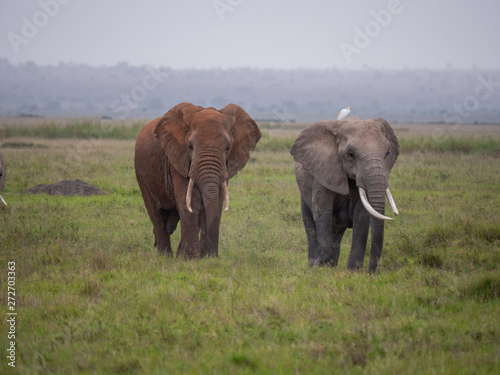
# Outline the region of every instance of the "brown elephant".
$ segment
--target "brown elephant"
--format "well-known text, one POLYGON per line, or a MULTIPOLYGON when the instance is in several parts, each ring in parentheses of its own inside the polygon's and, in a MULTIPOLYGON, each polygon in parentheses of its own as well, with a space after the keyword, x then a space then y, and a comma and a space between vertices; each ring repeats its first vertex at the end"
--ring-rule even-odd
POLYGON ((244 167, 261 136, 258 126, 252 118, 238 105, 230 104, 220 110, 211 107, 206 108, 187 103, 181 103, 169 110, 165 115, 150 122, 139 133, 135 148, 135 168, 137 180, 150 218, 153 223, 156 245, 160 253, 168 256, 172 255, 170 237, 180 220, 181 236, 177 254, 186 258, 200 257, 208 255, 218 257, 219 231, 223 201, 227 211, 229 204, 228 181, 244 167))
POLYGON ((1 154, 0 155, 0 201, 1 205, 6 206, 7 206, 7 204, 1 195, 5 186, 6 182, 6 170, 4 161, 1 154))
POLYGON ((371 232, 371 247, 369 265, 369 272, 375 272, 382 252, 384 233, 384 220, 391 219, 384 215, 386 194, 394 212, 398 213, 388 187, 389 174, 399 154, 399 143, 391 126, 384 119, 362 120, 358 116, 340 121, 336 120, 324 121, 312 124, 301 132, 291 149, 291 153, 295 161, 295 173, 301 196, 302 217, 308 240, 309 265, 337 265, 340 252, 340 243, 346 228, 353 228, 351 252, 347 264, 348 269, 358 269, 363 266, 369 228, 371 232))

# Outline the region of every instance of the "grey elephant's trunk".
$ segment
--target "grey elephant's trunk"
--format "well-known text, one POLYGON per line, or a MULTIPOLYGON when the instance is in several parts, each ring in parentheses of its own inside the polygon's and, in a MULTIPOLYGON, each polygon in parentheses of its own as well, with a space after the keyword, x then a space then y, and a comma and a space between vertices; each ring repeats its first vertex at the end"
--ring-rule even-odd
MULTIPOLYGON (((371 240, 371 245, 369 265, 369 272, 372 273, 376 271, 382 251, 384 238, 384 220, 392 220, 385 215, 385 200, 388 188, 387 175, 381 158, 373 156, 366 165, 364 176, 364 182, 366 190, 366 194, 362 187, 359 188, 360 192, 360 197, 367 211, 372 215, 370 220, 371 240)), ((395 204, 389 191, 391 206, 396 213, 397 211, 395 204)))

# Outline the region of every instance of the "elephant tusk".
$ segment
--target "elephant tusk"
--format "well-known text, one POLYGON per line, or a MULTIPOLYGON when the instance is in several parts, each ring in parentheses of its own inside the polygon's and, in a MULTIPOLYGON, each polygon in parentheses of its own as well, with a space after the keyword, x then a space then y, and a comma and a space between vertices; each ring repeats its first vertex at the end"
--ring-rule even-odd
POLYGON ((390 191, 388 187, 386 190, 386 194, 392 209, 395 215, 398 215, 399 213, 394 200, 390 191))
POLYGON ((225 212, 228 211, 229 207, 229 198, 227 182, 226 180, 223 185, 223 192, 224 196, 225 208, 224 210, 225 212))
POLYGON ((359 187, 358 186, 359 189, 360 197, 364 207, 370 214, 379 219, 386 220, 394 220, 391 218, 386 216, 379 213, 372 207, 368 201, 365 190, 363 188, 359 187))
POLYGON ((186 203, 188 211, 191 213, 193 212, 191 206, 191 201, 194 184, 193 180, 190 178, 187 190, 186 197, 186 203))
POLYGON ((1 195, 0 193, 0 199, 2 203, 6 206, 7 206, 7 204, 1 195))

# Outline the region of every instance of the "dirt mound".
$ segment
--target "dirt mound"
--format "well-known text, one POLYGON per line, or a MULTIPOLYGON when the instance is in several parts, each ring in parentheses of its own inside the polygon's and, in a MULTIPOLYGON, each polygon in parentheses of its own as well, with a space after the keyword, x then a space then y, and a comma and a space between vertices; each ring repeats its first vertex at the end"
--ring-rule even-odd
POLYGON ((35 194, 46 193, 50 195, 75 196, 73 195, 85 196, 100 195, 105 193, 98 188, 83 181, 79 180, 64 180, 62 181, 48 185, 43 185, 41 184, 27 190, 26 193, 31 194, 35 194))

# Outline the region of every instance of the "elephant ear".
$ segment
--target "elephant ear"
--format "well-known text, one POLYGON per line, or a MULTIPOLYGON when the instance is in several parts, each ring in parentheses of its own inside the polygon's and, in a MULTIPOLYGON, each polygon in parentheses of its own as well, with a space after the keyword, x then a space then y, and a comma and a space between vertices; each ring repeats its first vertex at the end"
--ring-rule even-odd
POLYGON ((390 154, 388 160, 389 164, 389 168, 392 169, 393 165, 394 165, 399 154, 399 143, 394 131, 390 125, 385 119, 381 118, 377 118, 373 120, 381 124, 383 129, 385 129, 385 138, 389 141, 390 145, 390 154))
POLYGON ((296 162, 301 164, 319 183, 328 189, 337 193, 345 195, 349 193, 347 176, 343 169, 340 157, 338 151, 337 136, 341 136, 339 127, 342 121, 333 120, 314 123, 305 128, 299 135, 291 148, 290 152, 296 162))
POLYGON ((185 140, 186 134, 189 130, 190 118, 198 111, 204 108, 188 103, 181 103, 169 110, 159 121, 155 128, 154 132, 161 145, 164 150, 168 160, 178 173, 187 179, 189 168, 189 157, 185 140))
POLYGON ((228 178, 230 179, 240 171, 246 164, 249 158, 250 152, 254 150, 257 143, 261 137, 260 131, 255 121, 251 118, 249 114, 239 106, 235 104, 229 104, 219 111, 227 116, 232 124, 232 130, 233 144, 227 161, 228 173, 228 178))

